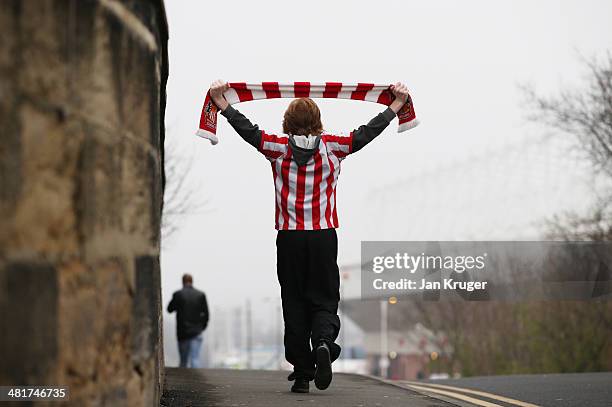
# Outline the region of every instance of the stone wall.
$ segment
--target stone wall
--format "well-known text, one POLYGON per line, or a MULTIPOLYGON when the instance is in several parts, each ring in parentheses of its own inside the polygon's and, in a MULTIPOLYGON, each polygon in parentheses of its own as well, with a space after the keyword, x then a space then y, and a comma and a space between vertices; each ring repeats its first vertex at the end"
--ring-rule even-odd
POLYGON ((163 123, 167 69, 167 28, 162 0, 2 0, 0 10, 0 385, 68 385, 71 393, 71 406, 158 406, 163 368, 160 297, 159 236, 163 183, 163 123))

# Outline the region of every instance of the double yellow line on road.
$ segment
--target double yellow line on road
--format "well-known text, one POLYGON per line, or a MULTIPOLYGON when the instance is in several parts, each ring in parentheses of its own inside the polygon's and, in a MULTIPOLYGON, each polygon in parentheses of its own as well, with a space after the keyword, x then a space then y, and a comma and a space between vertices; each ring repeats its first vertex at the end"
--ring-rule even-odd
POLYGON ((468 395, 483 397, 489 399, 498 401, 520 407, 539 407, 537 405, 486 392, 475 390, 439 384, 420 382, 402 381, 401 383, 414 390, 427 393, 427 392, 440 395, 474 404, 475 405, 485 407, 503 407, 501 405, 491 402, 468 396, 468 395))

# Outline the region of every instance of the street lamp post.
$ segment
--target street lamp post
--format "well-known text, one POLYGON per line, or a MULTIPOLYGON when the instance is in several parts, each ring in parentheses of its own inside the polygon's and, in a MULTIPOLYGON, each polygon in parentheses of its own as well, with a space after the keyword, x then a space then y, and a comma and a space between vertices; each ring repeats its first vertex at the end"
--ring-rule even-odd
POLYGON ((252 369, 252 322, 251 303, 249 298, 246 301, 246 332, 247 364, 247 369, 252 369))
POLYGON ((389 361, 388 356, 388 304, 386 299, 380 301, 380 353, 381 353, 379 362, 380 372, 381 377, 387 378, 388 372, 389 361))

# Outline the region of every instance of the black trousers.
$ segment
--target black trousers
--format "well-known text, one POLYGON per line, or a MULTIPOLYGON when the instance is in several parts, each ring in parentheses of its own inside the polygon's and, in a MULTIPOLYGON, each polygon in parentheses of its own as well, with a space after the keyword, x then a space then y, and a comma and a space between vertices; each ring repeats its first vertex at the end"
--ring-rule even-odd
POLYGON ((335 229, 323 229, 321 230, 282 230, 278 232, 276 243, 277 247, 277 276, 280 284, 285 332, 284 336, 285 354, 286 360, 293 365, 297 377, 313 378, 315 368, 315 361, 313 349, 322 341, 326 342, 330 348, 332 360, 337 359, 340 353, 340 347, 334 343, 340 330, 340 320, 337 314, 338 309, 340 280, 337 259, 338 242, 335 229))

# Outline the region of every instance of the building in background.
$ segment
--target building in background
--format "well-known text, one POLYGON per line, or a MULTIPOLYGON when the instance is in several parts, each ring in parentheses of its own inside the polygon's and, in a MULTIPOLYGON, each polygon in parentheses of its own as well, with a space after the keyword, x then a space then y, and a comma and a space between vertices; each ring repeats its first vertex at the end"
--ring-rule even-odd
POLYGON ((434 377, 441 375, 447 375, 447 361, 452 352, 444 336, 440 333, 436 334, 422 324, 416 315, 411 314, 409 309, 401 304, 388 305, 387 315, 386 333, 381 330, 381 300, 371 299, 365 300, 355 299, 346 301, 341 304, 342 310, 353 321, 357 324, 364 334, 363 356, 366 363, 367 374, 386 377, 395 380, 410 380, 434 377), (384 346, 382 341, 386 341, 386 357, 389 362, 385 372, 381 366, 387 363, 381 360, 384 346))

